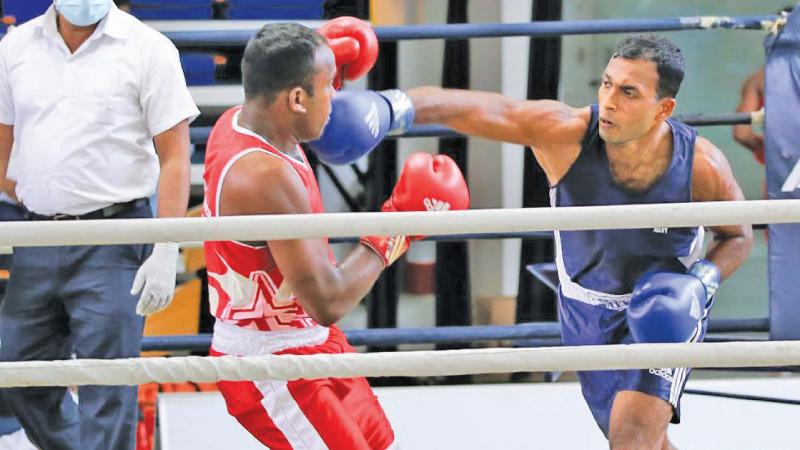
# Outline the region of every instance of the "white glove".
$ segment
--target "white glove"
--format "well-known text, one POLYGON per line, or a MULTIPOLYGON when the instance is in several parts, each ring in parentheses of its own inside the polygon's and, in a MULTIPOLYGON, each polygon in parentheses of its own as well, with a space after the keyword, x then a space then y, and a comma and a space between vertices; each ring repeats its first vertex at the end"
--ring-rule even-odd
POLYGON ((176 277, 176 266, 180 246, 176 243, 156 243, 151 254, 140 267, 136 274, 131 291, 131 295, 142 293, 136 307, 136 313, 143 316, 154 313, 167 307, 172 301, 175 289, 176 277))

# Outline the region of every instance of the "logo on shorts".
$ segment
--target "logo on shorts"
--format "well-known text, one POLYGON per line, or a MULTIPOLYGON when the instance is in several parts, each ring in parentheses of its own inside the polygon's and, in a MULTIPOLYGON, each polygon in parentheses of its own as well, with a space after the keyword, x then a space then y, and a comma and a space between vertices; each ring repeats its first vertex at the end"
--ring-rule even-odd
POLYGON ((369 128, 371 134, 373 138, 377 138, 379 134, 380 130, 380 122, 376 105, 373 101, 370 108, 370 109, 364 117, 364 122, 369 128))
POLYGON ((669 230, 669 228, 663 227, 655 227, 657 228, 653 228, 653 233, 660 234, 667 234, 669 230))
POLYGON ((648 373, 658 376, 671 383, 673 382, 673 368, 661 368, 657 369, 651 368, 648 373))
POLYGON ((450 209, 450 203, 436 199, 424 198, 423 202, 428 212, 437 211, 446 211, 450 209))

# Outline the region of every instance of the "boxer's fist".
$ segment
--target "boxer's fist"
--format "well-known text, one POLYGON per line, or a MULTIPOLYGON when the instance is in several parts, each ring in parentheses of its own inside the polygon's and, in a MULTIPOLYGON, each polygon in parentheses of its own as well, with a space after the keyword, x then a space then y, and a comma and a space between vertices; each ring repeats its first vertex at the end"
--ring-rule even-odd
POLYGON ((333 96, 331 115, 321 137, 309 143, 309 147, 323 163, 334 165, 351 164, 375 148, 387 134, 402 133, 414 121, 414 108, 408 96, 400 90, 378 91, 339 91, 333 96))
POLYGON ((382 211, 434 211, 461 210, 469 208, 469 194, 467 186, 462 174, 456 163, 449 157, 445 155, 433 155, 426 153, 414 153, 408 157, 391 195, 383 205, 382 211))
MULTIPOLYGON (((469 192, 461 171, 452 159, 444 155, 432 155, 425 153, 414 153, 408 157, 393 191, 382 207, 382 212, 415 211, 433 211, 462 210, 469 208, 469 192)), ((362 243, 377 253, 386 267, 390 265, 406 251, 411 240, 421 237, 397 236, 382 237, 370 236, 361 238, 362 243)))
POLYGON ((670 272, 654 272, 643 275, 635 285, 631 300, 626 312, 628 325, 635 340, 640 343, 657 342, 687 342, 692 338, 720 283, 721 276, 718 268, 708 260, 703 259, 694 263, 685 274, 670 272))
POLYGON ((378 54, 378 40, 370 24, 354 17, 343 16, 329 21, 316 30, 328 40, 328 44, 335 55, 337 70, 333 85, 337 89, 341 88, 341 79, 350 81, 358 79, 367 73, 376 62, 378 54))
POLYGON ((683 274, 671 272, 653 272, 644 275, 637 281, 626 314, 628 326, 636 342, 647 343, 688 342, 695 335, 698 326, 705 312, 705 307, 709 299, 707 288, 699 278, 691 274, 683 274))

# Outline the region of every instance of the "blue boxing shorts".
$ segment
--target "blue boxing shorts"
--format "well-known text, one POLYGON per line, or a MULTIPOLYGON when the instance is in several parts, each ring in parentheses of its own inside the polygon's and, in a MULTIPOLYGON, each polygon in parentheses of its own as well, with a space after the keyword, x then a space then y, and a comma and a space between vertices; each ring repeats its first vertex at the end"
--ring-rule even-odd
MULTIPOLYGON (((578 375, 584 398, 604 435, 608 436, 611 410, 616 394, 620 391, 636 391, 655 396, 667 401, 673 408, 672 423, 680 423, 680 398, 691 369, 687 368, 653 368, 642 370, 589 371, 579 371, 578 375)), ((633 344, 634 340, 627 326, 624 307, 613 308, 600 304, 593 304, 569 298, 559 291, 559 320, 561 324, 562 341, 565 346, 592 345, 633 344)), ((708 302, 702 320, 690 342, 699 342, 704 338, 707 327, 707 319, 712 303, 708 302)))

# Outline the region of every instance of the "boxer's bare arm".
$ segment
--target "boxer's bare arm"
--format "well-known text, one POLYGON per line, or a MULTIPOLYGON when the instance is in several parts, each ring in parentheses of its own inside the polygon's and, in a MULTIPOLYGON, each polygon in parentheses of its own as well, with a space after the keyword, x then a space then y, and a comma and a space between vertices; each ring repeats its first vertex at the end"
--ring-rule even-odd
POLYGON ((551 100, 540 100, 534 101, 514 99, 497 93, 439 88, 432 86, 409 89, 408 94, 414 104, 416 115, 415 123, 440 123, 466 134, 538 148, 543 150, 554 149, 566 144, 579 144, 585 133, 588 125, 590 114, 589 108, 572 108, 563 103, 551 100))
POLYGON ((420 124, 431 123, 440 123, 464 134, 533 147, 536 158, 552 185, 557 183, 578 156, 580 144, 587 130, 591 113, 588 107, 577 109, 553 100, 518 100, 497 93, 449 89, 432 86, 409 89, 408 94, 414 104, 416 115, 415 122, 420 124))
MULTIPOLYGON (((745 200, 743 193, 734 177, 728 162, 722 152, 708 140, 698 137, 696 143, 692 179, 692 201, 698 202, 709 201, 724 201, 745 200)), ((709 227, 713 234, 713 240, 707 250, 706 258, 713 262, 719 268, 723 279, 727 278, 746 260, 752 246, 753 235, 751 225, 730 225, 709 227)))
MULTIPOLYGON (((383 262, 374 252, 359 244, 338 267, 329 260, 327 243, 322 239, 302 239, 298 240, 268 241, 269 248, 282 274, 306 312, 320 324, 328 326, 336 322, 353 309, 369 291, 383 269, 383 262)), ((224 181, 219 208, 221 215, 295 214, 306 214, 312 212, 308 193, 296 172, 282 159, 260 153, 253 153, 243 157, 233 165, 224 181)))

